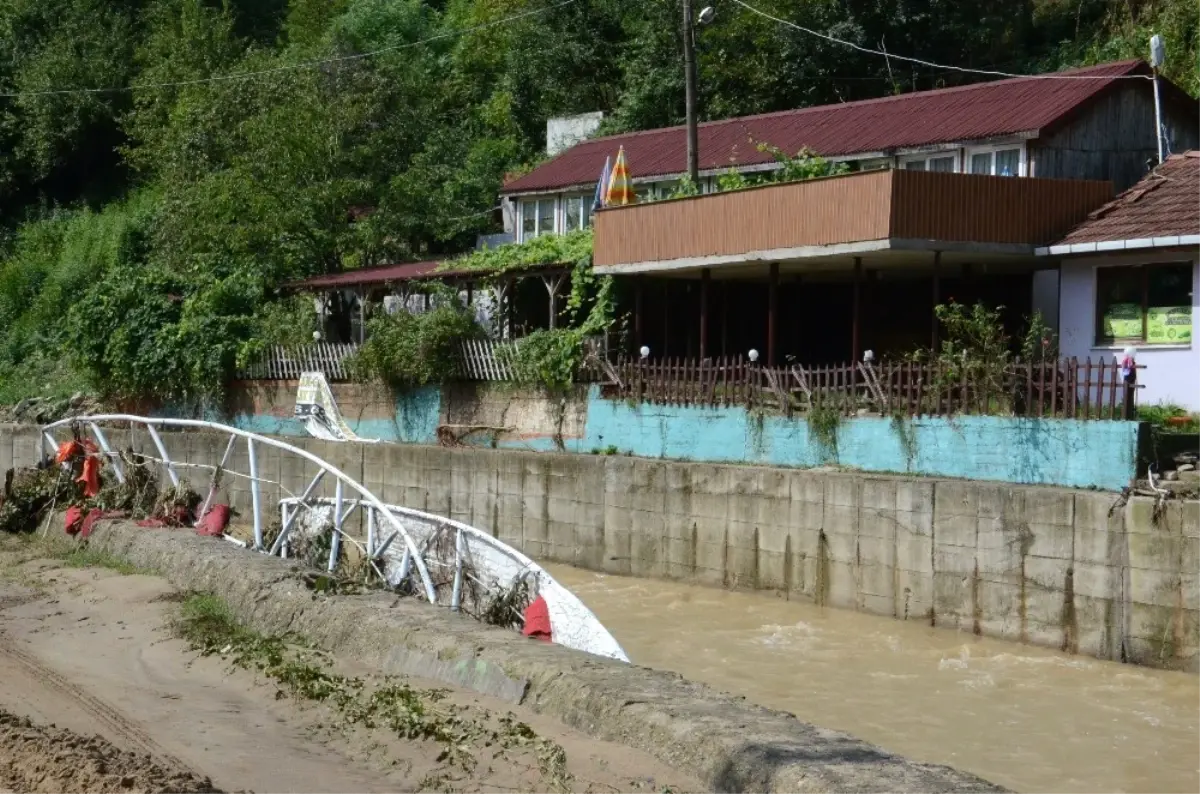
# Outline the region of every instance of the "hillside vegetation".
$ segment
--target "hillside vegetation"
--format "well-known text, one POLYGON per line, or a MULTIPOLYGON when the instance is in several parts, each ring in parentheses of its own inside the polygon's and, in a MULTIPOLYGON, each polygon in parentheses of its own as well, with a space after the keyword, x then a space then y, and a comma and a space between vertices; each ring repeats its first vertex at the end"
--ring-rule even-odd
MULTIPOLYGON (((538 161, 549 116, 603 109, 608 132, 679 123, 684 105, 676 0, 0 0, 0 155, 0 404, 35 394, 57 396, 79 391, 170 399, 213 394, 259 343, 304 339, 311 329, 302 303, 277 300, 278 285, 290 279, 393 260, 444 255, 468 249, 478 233, 494 231, 491 209, 504 176, 538 161)), ((752 0, 766 13, 855 42, 940 63, 1025 73, 1145 54, 1150 32, 1162 33, 1169 49, 1168 75, 1196 95, 1198 21, 1195 0, 752 0)), ((959 84, 975 77, 888 61, 802 34, 721 0, 715 21, 697 34, 702 115, 717 118, 959 84)))

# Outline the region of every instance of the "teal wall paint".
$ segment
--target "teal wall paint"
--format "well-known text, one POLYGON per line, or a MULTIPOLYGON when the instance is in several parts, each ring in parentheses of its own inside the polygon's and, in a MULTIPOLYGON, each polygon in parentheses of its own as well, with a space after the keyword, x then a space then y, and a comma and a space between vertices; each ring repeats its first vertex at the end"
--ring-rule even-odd
MULTIPOLYGON (((428 444, 436 443, 442 396, 441 389, 437 387, 423 387, 403 394, 396 399, 393 418, 354 418, 343 415, 346 423, 354 433, 362 438, 397 443, 428 444)), ((227 419, 234 427, 251 432, 288 437, 303 437, 307 435, 303 421, 292 418, 266 414, 253 414, 238 412, 227 419)))
MULTIPOLYGON (((810 434, 807 420, 751 415, 743 407, 709 408, 628 403, 600 398, 599 387, 592 387, 587 398, 587 417, 584 437, 564 439, 562 451, 585 454, 610 448, 639 457, 797 467, 835 465, 850 469, 1038 485, 1119 490, 1131 483, 1136 473, 1139 425, 1132 422, 970 416, 905 420, 871 417, 843 419, 838 428, 836 448, 828 447, 810 434)), ((394 407, 394 419, 347 419, 347 424, 361 437, 397 443, 435 444, 444 395, 438 387, 426 387, 401 394, 394 407)), ((230 418, 235 426, 250 431, 279 436, 305 436, 304 424, 294 419, 241 413, 230 418)), ((537 451, 559 451, 552 438, 498 439, 497 447, 537 451)))
POLYGON ((442 403, 442 391, 440 387, 426 386, 399 395, 397 399, 395 424, 397 433, 396 440, 406 443, 437 443, 437 428, 440 422, 442 403))
POLYGON ((742 408, 708 408, 639 404, 600 399, 596 390, 589 396, 586 449, 613 447, 640 457, 804 467, 835 465, 867 471, 910 473, 931 476, 1111 490, 1119 490, 1129 484, 1136 474, 1138 424, 1133 422, 971 416, 906 420, 872 417, 844 419, 838 427, 836 450, 811 436, 806 420, 751 416, 742 408))

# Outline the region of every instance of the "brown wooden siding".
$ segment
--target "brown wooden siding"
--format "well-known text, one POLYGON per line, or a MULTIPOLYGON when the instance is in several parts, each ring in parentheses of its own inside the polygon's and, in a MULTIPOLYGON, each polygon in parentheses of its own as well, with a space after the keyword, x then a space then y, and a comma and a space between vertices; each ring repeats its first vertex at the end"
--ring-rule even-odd
POLYGON ((872 172, 601 211, 595 215, 595 265, 603 266, 698 257, 738 255, 758 251, 882 239, 887 237, 892 173, 885 171, 872 172))
POLYGON ((1110 182, 1021 178, 894 170, 891 237, 956 242, 1044 245, 1060 238, 1113 196, 1113 188, 1110 182))
POLYGON ((733 257, 759 252, 896 238, 986 243, 1046 244, 1057 239, 1114 195, 1111 183, 967 175, 893 170, 863 173, 686 199, 604 210, 595 215, 595 265, 601 267, 708 257, 733 257))
MULTIPOLYGON (((1157 163, 1157 150, 1154 135, 1154 105, 1152 87, 1143 81, 1125 81, 1124 85, 1095 99, 1069 121, 1029 142, 1029 152, 1034 164, 1034 176, 1047 178, 1094 179, 1112 181, 1117 192, 1127 189, 1147 174, 1147 161, 1157 163)), ((1194 101, 1185 101, 1173 91, 1164 91, 1163 118, 1174 154, 1200 147, 1200 114, 1194 101)))

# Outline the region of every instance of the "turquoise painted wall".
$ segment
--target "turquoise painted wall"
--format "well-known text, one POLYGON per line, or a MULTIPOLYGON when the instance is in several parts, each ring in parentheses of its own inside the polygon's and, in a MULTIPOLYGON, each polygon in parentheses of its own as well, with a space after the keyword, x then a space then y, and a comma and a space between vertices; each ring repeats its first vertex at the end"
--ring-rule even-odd
MULTIPOLYGON (((436 431, 439 423, 442 394, 439 387, 423 387, 403 394, 397 400, 392 418, 369 418, 357 419, 350 416, 344 416, 346 423, 354 433, 363 438, 396 443, 431 444, 437 441, 436 431)), ((268 435, 302 437, 307 435, 303 421, 290 417, 239 412, 227 419, 234 426, 247 431, 268 435)))
POLYGON ((1136 474, 1138 425, 1132 422, 986 417, 924 418, 905 421, 870 417, 844 419, 837 428, 835 448, 813 437, 805 420, 751 416, 742 408, 710 408, 629 404, 622 401, 602 400, 594 392, 589 400, 585 449, 615 447, 621 452, 652 458, 807 467, 834 465, 868 471, 909 473, 931 476, 1114 490, 1127 486, 1136 474))
MULTIPOLYGON (((1139 425, 1131 422, 985 417, 924 418, 905 421, 871 417, 843 419, 837 428, 835 446, 814 437, 806 420, 755 416, 740 407, 710 408, 640 404, 601 398, 597 386, 588 393, 586 426, 583 437, 564 439, 564 451, 583 454, 615 448, 619 453, 651 458, 800 467, 835 465, 859 470, 1120 491, 1136 476, 1139 425)), ((429 386, 400 396, 391 419, 346 419, 356 434, 390 443, 437 444, 436 432, 442 412, 442 390, 429 386)), ((295 419, 242 413, 232 417, 233 425, 254 432, 285 436, 305 436, 303 424, 295 419)), ((552 439, 500 439, 498 447, 527 450, 556 451, 552 439)))

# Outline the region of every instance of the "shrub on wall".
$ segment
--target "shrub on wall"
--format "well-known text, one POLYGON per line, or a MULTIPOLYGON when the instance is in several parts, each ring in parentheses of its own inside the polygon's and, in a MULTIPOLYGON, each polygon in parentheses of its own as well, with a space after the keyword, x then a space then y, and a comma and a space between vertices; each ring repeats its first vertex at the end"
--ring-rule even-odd
POLYGON ((355 377, 383 382, 396 388, 410 388, 447 380, 456 373, 459 359, 459 344, 466 340, 481 338, 483 333, 473 316, 456 303, 441 304, 427 312, 414 314, 406 311, 377 315, 368 322, 368 339, 348 362, 355 377))

